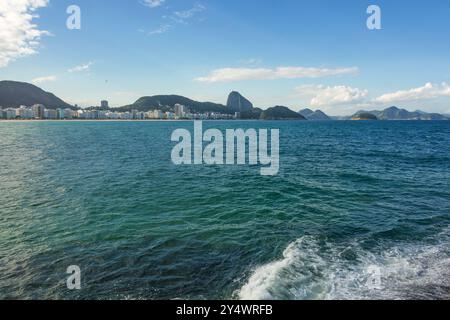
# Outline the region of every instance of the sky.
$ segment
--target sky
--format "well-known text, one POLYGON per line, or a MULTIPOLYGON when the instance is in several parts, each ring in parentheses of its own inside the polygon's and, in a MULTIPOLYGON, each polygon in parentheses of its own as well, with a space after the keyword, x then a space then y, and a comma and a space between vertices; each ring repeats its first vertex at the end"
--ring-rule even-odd
POLYGON ((296 111, 305 108, 320 109, 332 115, 348 115, 360 110, 380 109, 394 105, 411 110, 450 113, 450 0, 411 1, 317 0, 33 0, 0 0, 0 80, 13 80, 33 83, 70 103, 84 106, 99 105, 104 98, 114 107, 130 104, 142 96, 162 94, 178 94, 197 100, 225 103, 230 91, 236 90, 263 109, 277 105, 287 106, 296 111), (377 5, 381 11, 381 30, 370 30, 367 26, 369 5, 377 5), (81 29, 69 29, 66 24, 71 15, 66 12, 70 5, 79 6, 81 14, 81 29))

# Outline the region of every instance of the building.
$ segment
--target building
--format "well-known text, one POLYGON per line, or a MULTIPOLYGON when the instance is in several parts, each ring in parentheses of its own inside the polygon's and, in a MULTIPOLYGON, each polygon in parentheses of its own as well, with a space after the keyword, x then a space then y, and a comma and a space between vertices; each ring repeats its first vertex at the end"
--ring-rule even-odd
POLYGON ((120 119, 120 113, 116 112, 107 112, 106 115, 107 119, 110 119, 115 120, 120 119))
POLYGON ((49 110, 45 110, 45 114, 44 118, 47 119, 54 120, 58 119, 58 114, 57 110, 51 109, 47 109, 49 110))
POLYGON ((73 119, 76 115, 76 113, 71 109, 67 108, 65 109, 64 110, 64 119, 73 119))
POLYGON ((102 100, 101 103, 101 108, 104 109, 109 109, 109 102, 106 100, 102 100))
POLYGON ((153 113, 153 118, 156 119, 163 119, 164 117, 164 113, 160 110, 154 110, 153 113))
POLYGON ((148 114, 148 118, 153 119, 157 119, 157 117, 156 110, 152 110, 154 111, 150 111, 146 114, 148 114))
POLYGON ((120 119, 125 120, 132 120, 133 118, 133 113, 127 112, 123 113, 121 113, 120 119))
POLYGON ((144 120, 145 118, 145 113, 143 112, 137 112, 135 119, 140 120, 144 120))
POLYGON ((32 106, 32 109, 36 118, 43 119, 45 119, 45 106, 41 104, 36 104, 32 106))
POLYGON ((16 114, 16 109, 10 108, 8 108, 3 111, 4 113, 4 118, 8 120, 11 120, 16 119, 17 115, 16 114))
POLYGON ((84 114, 83 110, 78 110, 74 111, 74 117, 79 119, 83 119, 84 118, 84 114))
POLYGON ((156 110, 152 111, 148 111, 146 114, 145 112, 145 118, 150 119, 159 119, 163 118, 164 114, 163 115, 162 111, 156 110))
POLYGON ((35 118, 36 117, 34 112, 32 108, 29 108, 25 106, 21 106, 17 109, 16 110, 16 116, 20 118, 21 119, 30 120, 35 118))
POLYGON ((183 105, 179 104, 175 104, 175 114, 177 118, 184 118, 185 116, 188 112, 187 108, 183 105))
POLYGON ((175 119, 176 116, 175 113, 170 112, 166 112, 164 116, 165 119, 171 120, 175 119))

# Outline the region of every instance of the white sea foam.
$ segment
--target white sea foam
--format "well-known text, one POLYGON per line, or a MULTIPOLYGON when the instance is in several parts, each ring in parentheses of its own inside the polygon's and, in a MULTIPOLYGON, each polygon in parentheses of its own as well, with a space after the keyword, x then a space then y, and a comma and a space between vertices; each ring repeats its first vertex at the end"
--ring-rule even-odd
POLYGON ((369 252, 356 243, 345 247, 338 247, 312 237, 303 237, 290 244, 283 253, 283 258, 257 268, 252 274, 247 282, 236 294, 240 299, 257 300, 287 299, 423 299, 450 298, 450 250, 447 231, 438 245, 409 245, 393 246, 389 249, 376 252, 369 252), (373 285, 374 269, 379 271, 380 281, 378 285, 373 285))

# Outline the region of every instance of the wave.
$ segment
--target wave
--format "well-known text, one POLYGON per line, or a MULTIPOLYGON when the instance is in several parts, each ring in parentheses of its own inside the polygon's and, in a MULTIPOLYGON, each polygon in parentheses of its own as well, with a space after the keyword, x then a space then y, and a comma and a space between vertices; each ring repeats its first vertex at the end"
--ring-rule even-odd
POLYGON ((247 283, 236 292, 237 298, 244 300, 356 300, 375 299, 380 300, 387 299, 391 300, 402 299, 450 299, 450 257, 449 234, 448 230, 437 236, 440 241, 437 245, 399 245, 374 252, 369 251, 356 242, 346 246, 339 246, 311 236, 305 236, 291 243, 284 251, 282 259, 266 264, 254 270, 247 283))

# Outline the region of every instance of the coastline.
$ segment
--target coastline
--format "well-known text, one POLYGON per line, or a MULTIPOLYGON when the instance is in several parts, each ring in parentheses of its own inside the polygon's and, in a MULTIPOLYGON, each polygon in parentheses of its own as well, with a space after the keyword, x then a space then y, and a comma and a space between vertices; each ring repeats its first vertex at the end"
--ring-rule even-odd
POLYGON ((23 120, 25 119, 12 120, 0 119, 0 123, 4 122, 11 123, 20 123, 43 122, 92 122, 126 122, 124 123, 133 122, 192 122, 196 121, 209 122, 220 122, 224 121, 231 122, 270 122, 275 121, 284 122, 288 121, 301 122, 328 122, 341 121, 339 120, 315 121, 304 121, 293 119, 272 120, 260 119, 207 119, 203 120, 187 119, 148 119, 144 120, 132 119, 126 120, 128 119, 76 119, 58 120, 54 120, 46 119, 42 120, 38 119, 34 120, 23 120))
POLYGON ((196 121, 209 122, 280 122, 287 122, 314 123, 354 122, 356 123, 367 122, 371 123, 376 122, 414 122, 412 123, 421 122, 425 123, 434 122, 450 122, 449 120, 402 120, 398 119, 394 120, 375 120, 377 121, 348 119, 340 120, 336 119, 324 120, 310 120, 282 119, 208 119, 203 120, 187 119, 148 119, 144 120, 132 119, 67 119, 63 120, 37 119, 32 120, 18 119, 6 120, 8 119, 0 119, 0 123, 19 123, 46 122, 53 123, 84 122, 122 122, 126 123, 135 122, 170 122, 168 123, 177 122, 192 122, 196 121))

